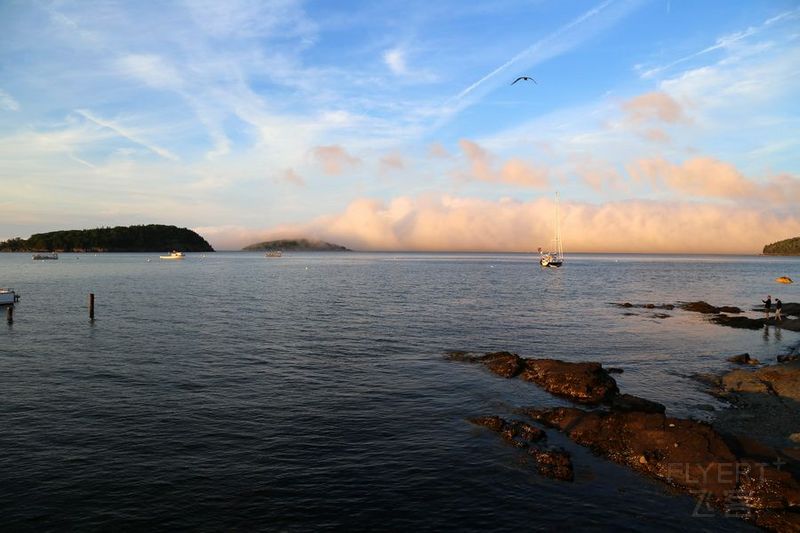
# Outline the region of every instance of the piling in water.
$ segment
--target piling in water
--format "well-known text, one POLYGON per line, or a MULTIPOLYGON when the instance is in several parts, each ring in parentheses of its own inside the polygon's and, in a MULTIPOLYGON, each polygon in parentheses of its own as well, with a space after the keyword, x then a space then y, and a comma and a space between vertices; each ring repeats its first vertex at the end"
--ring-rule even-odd
POLYGON ((95 301, 95 297, 94 293, 90 293, 89 296, 89 316, 90 320, 94 320, 95 301))
POLYGON ((13 310, 14 306, 10 304, 7 308, 6 316, 8 325, 13 323, 13 310))

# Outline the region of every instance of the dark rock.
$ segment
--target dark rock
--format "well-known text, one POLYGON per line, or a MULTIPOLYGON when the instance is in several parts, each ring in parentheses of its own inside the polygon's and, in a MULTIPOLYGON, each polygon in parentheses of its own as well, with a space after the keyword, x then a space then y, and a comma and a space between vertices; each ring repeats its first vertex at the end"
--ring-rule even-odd
POLYGON ((749 353, 745 353, 730 357, 726 360, 732 363, 739 364, 757 365, 761 363, 756 359, 750 357, 749 353))
POLYGON ((787 355, 781 355, 777 356, 777 361, 780 363, 786 363, 796 361, 800 361, 800 354, 789 354, 787 355))
POLYGON ((611 303, 611 305, 622 308, 634 308, 655 309, 672 310, 676 307, 672 304, 654 304, 650 303, 646 304, 631 304, 629 301, 624 303, 611 303))
POLYGON ((498 416, 484 416, 469 419, 470 423, 485 427, 499 434, 502 438, 516 447, 525 448, 529 447, 532 443, 546 438, 544 431, 525 422, 516 420, 508 421, 498 416))
POLYGON ((763 328, 765 324, 765 319, 754 319, 742 316, 733 317, 721 314, 713 317, 710 319, 713 323, 735 328, 744 329, 758 330, 763 328))
POLYGON ((572 481, 574 477, 572 464, 569 454, 562 449, 545 449, 537 447, 534 443, 546 438, 544 431, 522 421, 514 420, 508 421, 498 416, 485 416, 468 419, 471 423, 487 428, 497 433, 507 442, 518 448, 526 448, 531 456, 536 459, 538 472, 543 476, 566 481, 572 481))
POLYGON ((574 481, 574 476, 573 466, 570 455, 564 450, 559 448, 549 449, 534 448, 529 449, 529 454, 536 459, 538 472, 543 476, 564 481, 574 481))
POLYGON ((740 308, 731 306, 716 307, 704 301, 699 301, 695 302, 685 303, 681 305, 681 308, 688 311, 706 314, 713 314, 726 313, 737 314, 742 312, 740 308))
POLYGON ((590 448, 597 453, 688 492, 707 495, 706 501, 722 509, 729 509, 732 504, 730 495, 740 496, 736 503, 742 503, 759 516, 772 516, 771 520, 790 520, 800 504, 800 483, 790 473, 735 454, 720 435, 708 425, 700 422, 670 417, 658 413, 585 411, 580 409, 563 407, 551 409, 528 409, 526 413, 540 422, 563 431, 574 441, 590 448))
POLYGON ((600 364, 595 362, 583 362, 575 363, 552 359, 527 359, 521 375, 522 379, 533 382, 552 394, 564 397, 576 402, 586 404, 599 404, 610 399, 619 392, 616 382, 600 364))
POLYGON ((497 352, 487 354, 479 361, 484 364, 494 373, 503 377, 508 378, 515 377, 523 370, 524 364, 524 360, 517 355, 507 352, 497 352))
POLYGON ((605 370, 610 374, 620 374, 624 373, 624 369, 616 367, 610 367, 605 370))
POLYGON ((494 373, 503 377, 509 378, 514 377, 520 373, 524 366, 524 360, 517 355, 509 352, 496 352, 479 355, 471 354, 461 351, 455 351, 447 353, 446 358, 452 361, 468 362, 473 363, 481 363, 485 365, 494 373))
POLYGON ((633 412, 656 413, 665 413, 665 406, 657 402, 649 400, 628 394, 618 394, 611 399, 610 404, 611 411, 633 412))

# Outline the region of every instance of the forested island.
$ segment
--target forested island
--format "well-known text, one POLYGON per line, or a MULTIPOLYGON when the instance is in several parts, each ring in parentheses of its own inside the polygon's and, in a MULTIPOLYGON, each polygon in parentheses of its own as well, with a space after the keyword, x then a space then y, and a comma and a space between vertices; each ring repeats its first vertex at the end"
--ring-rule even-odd
POLYGON ((306 251, 351 251, 346 247, 318 240, 311 240, 302 238, 300 239, 286 239, 267 241, 249 245, 242 249, 245 251, 263 251, 270 250, 293 251, 305 252, 306 251))
POLYGON ((35 234, 28 239, 14 238, 0 242, 0 251, 11 252, 159 252, 174 250, 186 252, 214 252, 213 248, 203 237, 191 230, 169 225, 150 224, 146 225, 123 226, 78 230, 69 230, 35 234))
POLYGON ((770 244, 764 246, 763 251, 763 255, 800 255, 800 236, 780 241, 770 244))

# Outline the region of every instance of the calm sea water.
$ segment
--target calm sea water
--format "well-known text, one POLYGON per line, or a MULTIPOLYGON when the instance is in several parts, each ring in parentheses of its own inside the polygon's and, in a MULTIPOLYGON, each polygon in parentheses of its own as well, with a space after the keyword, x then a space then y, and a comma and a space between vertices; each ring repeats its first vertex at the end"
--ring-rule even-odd
POLYGON ((663 303, 697 300, 751 308, 769 293, 786 301, 800 301, 800 285, 780 286, 772 280, 781 274, 800 278, 799 259, 735 257, 573 256, 563 269, 541 270, 531 256, 466 254, 288 254, 278 260, 247 253, 190 254, 183 262, 159 261, 155 254, 61 255, 60 261, 33 262, 27 254, 0 254, 0 285, 15 287, 22 296, 13 325, 0 327, 0 525, 13 530, 77 529, 314 530, 550 530, 555 528, 687 531, 750 530, 743 522, 721 516, 694 517, 694 500, 593 455, 550 431, 549 442, 564 445, 573 455, 577 479, 571 484, 540 478, 522 453, 464 419, 481 414, 507 414, 518 405, 552 406, 563 403, 528 383, 495 377, 481 367, 443 361, 445 350, 510 350, 526 355, 597 361, 626 370, 618 379, 622 390, 663 402, 672 415, 708 416, 707 407, 724 408, 687 377, 692 373, 727 369, 724 357, 747 351, 764 362, 800 344, 800 334, 775 330, 743 331, 707 324, 700 315, 675 310, 663 319, 644 309, 629 317, 608 302, 663 303), (87 294, 97 294, 96 322, 87 319, 87 294))

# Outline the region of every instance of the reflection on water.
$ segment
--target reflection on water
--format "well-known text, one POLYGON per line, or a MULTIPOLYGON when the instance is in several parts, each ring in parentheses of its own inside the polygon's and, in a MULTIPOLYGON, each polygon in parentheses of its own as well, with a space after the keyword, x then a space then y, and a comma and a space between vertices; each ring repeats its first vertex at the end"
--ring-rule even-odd
POLYGON ((709 257, 569 256, 565 268, 540 270, 536 257, 514 254, 290 254, 268 261, 260 254, 220 253, 188 256, 183 262, 160 262, 141 254, 62 255, 58 262, 32 262, 28 255, 0 254, 0 279, 23 294, 13 326, 1 328, 0 375, 0 504, 10 529, 87 528, 317 529, 338 528, 492 529, 551 528, 568 519, 573 527, 681 530, 748 529, 737 520, 692 518, 693 502, 622 468, 598 459, 552 432, 548 438, 573 452, 578 480, 568 485, 539 478, 515 450, 465 422, 466 416, 509 413, 515 406, 562 404, 526 382, 496 378, 478 367, 443 361, 446 350, 511 350, 526 356, 550 355, 572 360, 598 360, 626 371, 617 378, 623 390, 665 403, 672 414, 705 416, 707 405, 719 405, 686 376, 726 368, 725 357, 745 351, 766 362, 800 342, 798 334, 769 327, 758 333, 707 324, 701 315, 675 310, 660 319, 652 309, 618 309, 609 302, 658 303, 699 300, 751 309, 767 294, 779 292, 784 302, 799 301, 794 287, 774 287, 774 277, 798 270, 798 259, 709 257), (91 291, 97 295, 96 322, 89 323, 86 298, 91 291))

